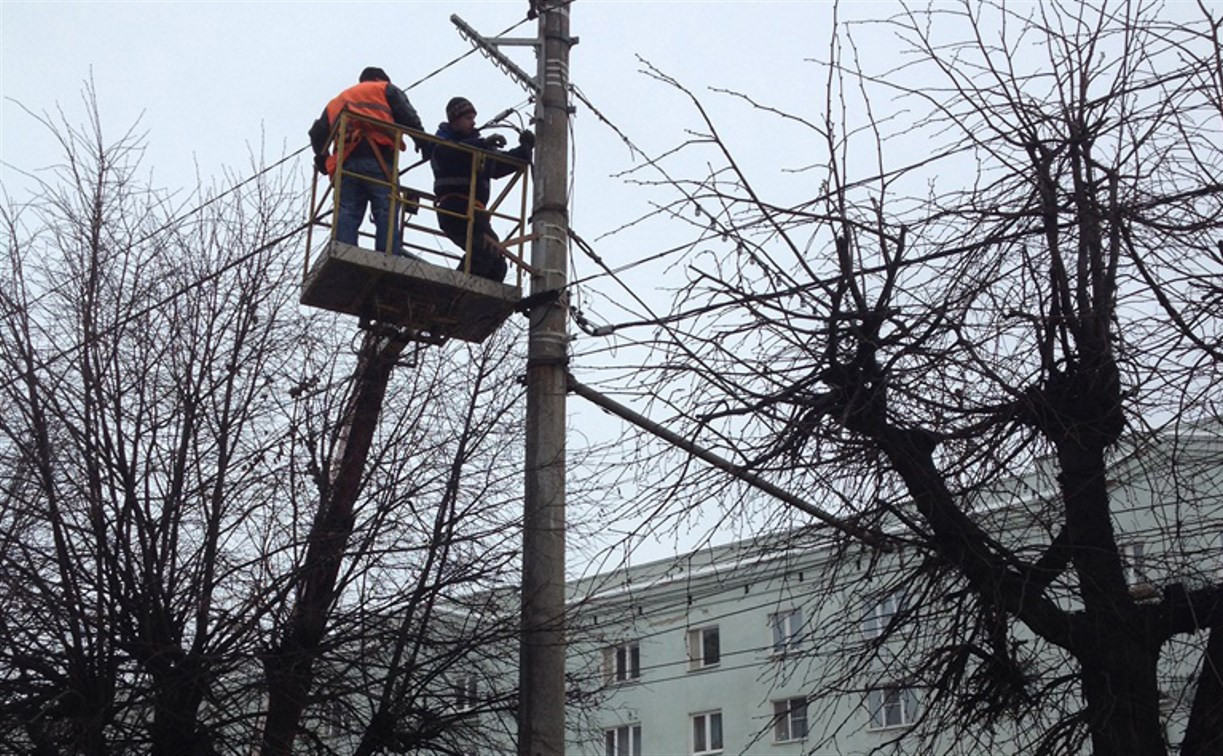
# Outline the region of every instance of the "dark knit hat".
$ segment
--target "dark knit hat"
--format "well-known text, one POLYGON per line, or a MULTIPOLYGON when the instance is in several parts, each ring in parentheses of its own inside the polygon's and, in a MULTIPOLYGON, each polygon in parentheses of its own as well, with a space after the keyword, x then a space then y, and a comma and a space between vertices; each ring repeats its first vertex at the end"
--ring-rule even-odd
POLYGON ((476 111, 471 102, 467 98, 457 96, 448 101, 446 108, 446 116, 448 121, 454 121, 460 117, 468 113, 474 114, 476 111))
POLYGON ((378 67, 366 67, 361 73, 358 81, 362 83, 370 81, 384 81, 389 82, 390 80, 384 70, 378 67))

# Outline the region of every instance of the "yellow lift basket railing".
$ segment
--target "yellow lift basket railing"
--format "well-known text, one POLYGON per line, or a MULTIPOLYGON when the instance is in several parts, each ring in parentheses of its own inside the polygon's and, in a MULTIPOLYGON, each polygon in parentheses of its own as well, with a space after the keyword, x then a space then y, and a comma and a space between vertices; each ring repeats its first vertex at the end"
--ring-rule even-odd
MULTIPOLYGON (((526 231, 529 164, 512 158, 492 155, 485 151, 343 110, 329 137, 336 159, 336 169, 332 180, 328 181, 316 172, 312 186, 303 279, 307 276, 316 253, 313 245, 315 226, 327 228, 327 241, 334 240, 339 195, 344 181, 361 180, 391 189, 390 215, 384 247, 389 255, 395 253, 391 248, 396 229, 402 229, 399 252, 451 267, 461 258, 464 271, 470 272, 474 225, 478 213, 488 216, 490 222, 511 226, 500 244, 516 271, 516 285, 521 288, 523 271, 531 272, 532 268, 525 260, 524 247, 533 237, 526 231), (361 121, 393 137, 398 144, 423 141, 470 153, 472 165, 467 194, 469 200, 465 215, 434 207, 438 197, 403 180, 409 173, 416 182, 432 186, 432 173, 427 160, 421 159, 401 169, 400 150, 392 150, 392 159, 382 165, 386 178, 380 179, 347 170, 345 163, 349 131, 361 121), (440 229, 415 223, 411 219, 427 202, 430 211, 466 220, 467 232, 464 254, 440 250, 409 239, 408 230, 441 239, 443 248, 454 246, 440 229), (475 187, 477 174, 489 158, 515 167, 500 192, 486 208, 478 207, 475 187), (518 201, 517 215, 502 209, 516 189, 518 201), (324 189, 319 191, 320 180, 326 181, 324 189)), ((385 163, 380 150, 375 150, 380 163, 385 163)), ((361 232, 358 237, 373 238, 370 234, 361 232)))

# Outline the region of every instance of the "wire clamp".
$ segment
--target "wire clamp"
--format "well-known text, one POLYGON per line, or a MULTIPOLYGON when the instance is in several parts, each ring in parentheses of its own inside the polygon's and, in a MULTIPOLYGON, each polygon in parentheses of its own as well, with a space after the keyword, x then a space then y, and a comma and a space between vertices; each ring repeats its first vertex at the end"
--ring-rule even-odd
POLYGON ((558 301, 563 290, 561 289, 551 289, 535 293, 521 299, 515 307, 515 311, 526 315, 533 309, 538 306, 552 304, 558 301))

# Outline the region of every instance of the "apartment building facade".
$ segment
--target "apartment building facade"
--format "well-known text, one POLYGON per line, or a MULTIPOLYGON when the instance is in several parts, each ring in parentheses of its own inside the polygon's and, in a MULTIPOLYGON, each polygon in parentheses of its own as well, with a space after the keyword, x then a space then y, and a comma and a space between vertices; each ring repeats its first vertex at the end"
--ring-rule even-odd
POLYGON ((910 696, 905 687, 878 688, 876 712, 864 698, 861 706, 815 707, 810 682, 827 650, 820 627, 854 625, 849 616, 871 628, 887 621, 885 605, 876 607, 848 592, 829 601, 830 559, 842 557, 819 530, 786 534, 784 545, 764 539, 732 544, 622 571, 612 579, 603 575, 576 584, 572 616, 579 641, 569 655, 572 673, 595 689, 596 707, 569 715, 574 753, 631 756, 639 754, 677 754, 766 753, 789 756, 808 753, 811 732, 839 725, 838 719, 853 720, 867 742, 878 744, 888 738, 892 727, 908 724, 910 696))
MULTIPOLYGON (((955 635, 968 599, 951 572, 904 548, 885 553, 837 541, 825 527, 811 527, 758 537, 584 578, 570 583, 568 672, 571 688, 568 753, 595 756, 766 754, 773 756, 852 756, 877 752, 1028 753, 1031 735, 1002 718, 966 741, 922 719, 927 706, 940 689, 919 664, 931 646, 955 635)), ((1196 446, 1132 449, 1120 454, 1112 487, 1114 519, 1134 599, 1158 602, 1168 586, 1195 587, 1223 580, 1223 449, 1212 436, 1196 446)), ((1027 558, 1026 544, 1046 544, 1052 533, 1053 471, 1035 470, 966 505, 977 519, 1027 558)), ((1161 696, 1167 739, 1175 746, 1186 717, 1205 634, 1179 638, 1161 672, 1161 696)), ((1071 662, 1021 628, 1010 628, 1010 641, 1026 649, 1030 663, 1054 668, 1071 662)), ((1049 700, 1051 718, 1079 702, 1049 700)), ((1066 586, 1060 601, 1073 608, 1074 586, 1066 586)))

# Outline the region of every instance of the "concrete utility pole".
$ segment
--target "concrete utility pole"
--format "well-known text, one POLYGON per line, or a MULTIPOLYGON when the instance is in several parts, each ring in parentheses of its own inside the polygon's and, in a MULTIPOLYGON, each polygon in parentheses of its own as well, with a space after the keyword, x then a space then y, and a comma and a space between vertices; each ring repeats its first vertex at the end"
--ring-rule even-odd
POLYGON ((522 632, 520 649, 519 756, 563 756, 565 748, 565 440, 568 344, 567 323, 568 180, 569 50, 576 41, 569 36, 569 0, 541 0, 536 7, 539 14, 538 87, 535 114, 537 140, 533 226, 531 296, 540 302, 529 311, 522 602, 522 632))
POLYGON ((532 0, 531 9, 538 14, 538 37, 533 39, 485 38, 454 14, 450 17, 462 35, 535 97, 534 124, 537 136, 534 166, 534 205, 532 217, 531 288, 526 303, 529 322, 525 464, 523 562, 519 691, 519 756, 563 756, 565 743, 565 453, 568 344, 567 325, 568 194, 569 50, 578 40, 569 36, 569 9, 573 0, 532 0), (538 59, 538 75, 532 79, 498 49, 502 46, 534 46, 538 59))

